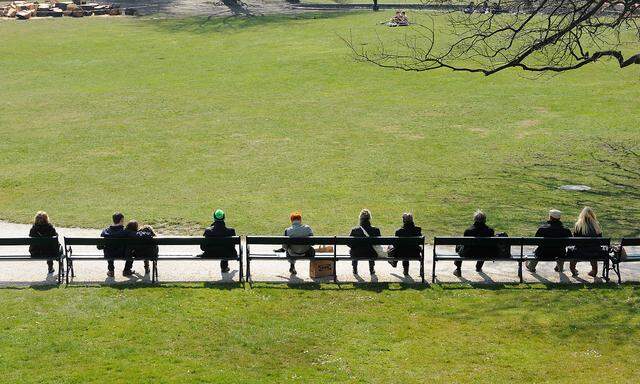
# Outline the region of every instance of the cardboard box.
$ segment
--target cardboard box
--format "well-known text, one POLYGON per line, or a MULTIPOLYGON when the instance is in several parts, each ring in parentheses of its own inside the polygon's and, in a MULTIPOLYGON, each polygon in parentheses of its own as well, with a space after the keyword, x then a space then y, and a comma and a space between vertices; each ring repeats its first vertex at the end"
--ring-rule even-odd
POLYGON ((311 278, 318 278, 330 276, 334 275, 335 266, 333 260, 310 260, 309 274, 311 278))

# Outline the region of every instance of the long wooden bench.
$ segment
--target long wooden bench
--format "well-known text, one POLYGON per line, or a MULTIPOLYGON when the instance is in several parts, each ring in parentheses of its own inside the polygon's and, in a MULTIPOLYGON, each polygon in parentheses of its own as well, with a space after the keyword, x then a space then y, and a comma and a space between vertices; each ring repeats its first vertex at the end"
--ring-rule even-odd
POLYGON ((424 266, 424 252, 425 236, 415 237, 353 237, 345 236, 345 237, 335 237, 335 248, 339 245, 351 247, 370 246, 376 245, 397 247, 400 246, 404 247, 419 246, 420 252, 416 255, 406 255, 399 257, 376 257, 372 259, 368 258, 360 258, 351 256, 349 253, 337 254, 336 257, 337 261, 368 261, 372 260, 377 262, 380 261, 417 261, 420 265, 420 277, 423 284, 425 283, 424 266))
POLYGON ((618 276, 618 283, 621 283, 621 279, 620 264, 628 262, 640 262, 640 250, 629 250, 628 247, 640 247, 640 238, 622 238, 619 247, 613 256, 612 261, 611 267, 618 276))
POLYGON ((310 246, 321 245, 333 245, 333 253, 329 254, 317 254, 313 257, 307 256, 300 256, 291 259, 296 260, 325 260, 329 259, 334 261, 334 268, 333 281, 337 283, 337 278, 335 266, 336 256, 335 237, 315 236, 309 237, 293 238, 285 236, 246 236, 246 251, 247 263, 246 278, 249 282, 251 278, 251 261, 287 261, 290 259, 286 257, 286 252, 251 252, 251 245, 267 245, 280 247, 290 245, 306 245, 310 246))
POLYGON ((551 238, 529 237, 497 237, 487 238, 465 237, 435 237, 433 249, 432 282, 436 280, 436 261, 506 261, 518 263, 518 276, 521 283, 523 282, 522 264, 530 260, 536 260, 540 262, 551 261, 602 261, 604 265, 602 278, 609 281, 610 260, 608 253, 610 242, 610 238, 551 238), (606 250, 601 257, 595 258, 566 257, 561 259, 551 260, 538 260, 533 252, 534 248, 540 246, 555 247, 586 246, 601 246, 606 250), (499 247, 510 251, 502 255, 496 252, 495 257, 476 257, 472 255, 463 258, 453 251, 442 251, 441 247, 446 246, 450 247, 459 245, 477 247, 499 247))
MULTIPOLYGON (((246 240, 247 256, 247 280, 249 280, 251 275, 251 262, 256 260, 269 261, 289 261, 285 252, 254 252, 250 249, 252 245, 269 245, 273 246, 292 245, 329 245, 333 247, 333 253, 329 254, 317 254, 313 257, 309 256, 303 256, 292 258, 295 260, 316 260, 329 259, 334 261, 335 266, 338 261, 371 260, 367 259, 354 258, 348 254, 339 254, 337 246, 344 246, 383 245, 404 246, 417 245, 421 247, 420 255, 395 258, 385 257, 378 257, 372 260, 379 261, 399 261, 406 260, 420 262, 420 274, 422 282, 424 283, 424 247, 425 237, 367 237, 360 238, 354 237, 325 237, 317 236, 302 238, 292 238, 284 236, 247 236, 246 240)), ((336 268, 334 267, 333 282, 337 282, 336 268)))
MULTIPOLYGON (((159 237, 148 239, 126 238, 87 238, 65 237, 65 256, 67 263, 67 274, 66 283, 69 284, 69 277, 76 277, 73 266, 75 261, 131 260, 125 256, 116 258, 105 258, 103 253, 91 252, 74 253, 73 247, 90 246, 102 248, 106 246, 117 246, 124 247, 124 255, 128 254, 127 250, 129 247, 150 246, 157 245, 159 249, 158 257, 148 259, 152 264, 152 282, 158 282, 158 261, 179 261, 186 260, 190 261, 205 260, 222 260, 237 261, 239 265, 239 280, 243 283, 243 250, 240 236, 219 238, 191 237, 159 237), (229 257, 222 255, 214 255, 201 257, 202 252, 199 246, 232 246, 236 248, 237 256, 229 257), (174 252, 163 252, 163 247, 189 247, 198 251, 181 254, 174 252)), ((135 258, 132 260, 146 260, 143 258, 135 258)))
POLYGON ((64 254, 61 246, 59 245, 57 237, 49 238, 33 238, 29 237, 25 238, 0 238, 0 246, 5 247, 27 246, 26 252, 13 252, 9 254, 0 254, 0 261, 43 261, 52 260, 58 263, 58 272, 57 281, 59 285, 62 281, 63 267, 63 258, 64 254), (28 250, 30 245, 45 246, 58 249, 57 254, 37 256, 31 256, 28 250))

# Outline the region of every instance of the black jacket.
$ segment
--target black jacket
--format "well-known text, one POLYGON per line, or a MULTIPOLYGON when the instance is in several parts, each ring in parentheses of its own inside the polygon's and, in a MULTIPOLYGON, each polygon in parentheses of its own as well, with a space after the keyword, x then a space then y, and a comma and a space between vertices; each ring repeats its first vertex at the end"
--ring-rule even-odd
MULTIPOLYGON (((494 258, 498 256, 499 250, 497 246, 464 246, 461 251, 457 252, 463 257, 486 258, 494 258)), ((488 226, 484 223, 475 222, 475 223, 464 231, 463 236, 468 237, 494 237, 495 233, 494 229, 488 226)))
MULTIPOLYGON (((29 249, 30 255, 36 257, 51 256, 58 257, 60 251, 60 247, 59 242, 52 242, 52 245, 30 245, 29 249)), ((31 228, 29 233, 29 237, 42 238, 57 237, 58 235, 53 225, 48 223, 46 224, 34 224, 31 228)))
MULTIPOLYGON (((357 258, 377 258, 377 254, 371 245, 367 245, 365 246, 359 246, 351 247, 350 252, 350 256, 357 258)), ((366 231, 370 237, 380 237, 381 235, 379 228, 370 225, 370 224, 366 224, 362 226, 366 231)), ((353 237, 367 237, 362 230, 361 226, 358 226, 351 229, 350 236, 353 237)))
MULTIPOLYGON (((204 252, 202 256, 205 257, 219 257, 226 258, 237 257, 237 251, 234 245, 225 246, 215 245, 201 245, 201 248, 204 252)), ((236 236, 235 228, 228 228, 223 220, 215 220, 211 226, 205 229, 203 236, 206 237, 229 237, 236 236)))
MULTIPOLYGON (((129 257, 139 259, 149 260, 153 260, 158 258, 159 248, 157 244, 151 244, 149 245, 136 245, 130 248, 129 249, 129 257)), ((136 236, 134 237, 141 239, 150 239, 155 237, 155 233, 151 230, 147 228, 143 228, 136 233, 132 233, 132 237, 136 236)))
MULTIPOLYGON (((129 238, 136 237, 136 233, 131 231, 126 230, 123 225, 112 225, 101 232, 101 237, 106 238, 129 238)), ((126 253, 126 247, 118 245, 108 245, 103 247, 104 257, 111 259, 123 259, 127 256, 126 253)), ((100 249, 102 247, 97 247, 100 249)))
MULTIPOLYGON (((421 247, 417 245, 413 246, 404 246, 395 246, 389 250, 389 256, 398 258, 411 257, 416 257, 420 255, 421 251, 421 247)), ((405 224, 403 227, 396 230, 395 235, 397 237, 418 237, 422 236, 421 228, 412 224, 405 224)))
MULTIPOLYGON (((558 238, 563 238, 572 237, 572 232, 567 228, 565 228, 560 220, 550 220, 541 226, 536 232, 535 237, 558 238)), ((535 249, 535 256, 540 260, 550 261, 559 258, 564 258, 566 255, 566 247, 557 247, 541 246, 535 249)))
MULTIPOLYGON (((587 259, 591 258, 594 259, 603 257, 606 252, 601 246, 594 245, 596 246, 576 246, 573 252, 576 257, 582 259, 587 259)), ((573 237, 602 237, 602 233, 591 233, 573 232, 573 237)))

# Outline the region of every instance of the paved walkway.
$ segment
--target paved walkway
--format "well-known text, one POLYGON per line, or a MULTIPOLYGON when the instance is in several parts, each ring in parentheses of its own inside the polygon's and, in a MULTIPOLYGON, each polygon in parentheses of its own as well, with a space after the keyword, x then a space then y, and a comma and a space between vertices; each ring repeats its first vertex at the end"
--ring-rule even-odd
MULTIPOLYGON (((218 261, 212 260, 177 262, 167 261, 158 263, 160 282, 186 282, 201 281, 221 283, 238 281, 238 266, 236 262, 230 262, 231 273, 221 275, 218 261)), ((474 272, 475 262, 463 262, 463 278, 458 278, 452 275, 453 266, 451 262, 439 262, 436 268, 437 282, 459 282, 489 284, 518 283, 517 264, 512 262, 487 262, 482 273, 474 272)), ((344 261, 337 264, 338 279, 342 282, 387 282, 420 283, 419 266, 412 262, 410 269, 410 278, 403 278, 401 265, 394 269, 386 262, 377 262, 376 267, 376 276, 369 276, 367 262, 360 262, 358 277, 352 274, 350 262, 344 261)), ((28 261, 24 262, 0 262, 0 286, 49 284, 55 282, 55 276, 47 276, 45 263, 40 261, 28 261)), ((106 261, 75 262, 76 277, 73 284, 113 284, 143 282, 150 282, 149 276, 144 276, 142 262, 136 262, 133 268, 142 273, 131 278, 121 277, 121 269, 124 262, 116 262, 116 278, 106 278, 106 261)), ((288 263, 284 261, 269 262, 251 262, 252 281, 295 283, 311 282, 308 271, 308 261, 299 261, 297 265, 298 275, 293 278, 288 272, 288 263)), ((590 283, 595 280, 586 275, 590 268, 588 263, 578 263, 579 277, 575 279, 568 274, 559 274, 553 271, 554 263, 540 263, 536 275, 524 270, 525 282, 560 283, 590 283)), ((0 222, 0 237, 22 237, 28 235, 29 225, 0 222)), ((101 231, 94 229, 68 228, 57 228, 61 236, 90 237, 98 236, 101 231)), ((640 263, 624 265, 622 269, 623 281, 631 281, 640 282, 640 263)), ((425 276, 428 282, 431 277, 431 247, 427 246, 425 265, 425 276)), ((174 250, 163 248, 164 252, 170 251, 187 254, 199 250, 176 246, 174 250)), ((6 254, 14 252, 21 247, 3 247, 0 254, 6 254)), ((274 247, 259 248, 253 245, 253 250, 268 250, 274 247)), ((98 250, 89 248, 89 251, 99 254, 98 250)), ((317 279, 318 283, 329 279, 317 279)), ((20 252, 27 252, 24 246, 20 252)))

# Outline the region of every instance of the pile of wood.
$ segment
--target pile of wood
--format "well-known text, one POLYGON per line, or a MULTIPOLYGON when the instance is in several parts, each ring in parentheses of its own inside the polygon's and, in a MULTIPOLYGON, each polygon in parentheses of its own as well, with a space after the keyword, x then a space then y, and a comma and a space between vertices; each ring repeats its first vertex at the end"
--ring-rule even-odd
POLYGON ((115 4, 109 4, 89 3, 83 0, 65 1, 60 2, 53 0, 49 0, 43 3, 26 1, 16 1, 4 6, 0 5, 0 17, 16 18, 26 20, 35 17, 60 17, 64 16, 79 17, 98 15, 106 15, 115 16, 123 14, 130 15, 135 15, 138 13, 133 9, 121 9, 119 5, 115 4))

